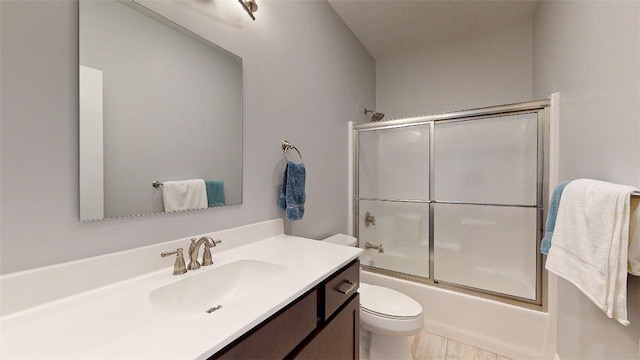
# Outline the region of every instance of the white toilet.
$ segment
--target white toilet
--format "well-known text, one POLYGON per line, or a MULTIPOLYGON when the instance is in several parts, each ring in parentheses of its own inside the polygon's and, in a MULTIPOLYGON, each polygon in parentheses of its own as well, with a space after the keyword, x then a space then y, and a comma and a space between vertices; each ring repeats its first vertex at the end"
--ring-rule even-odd
MULTIPOLYGON (((387 359, 412 359, 408 337, 415 334, 421 330, 424 323, 421 305, 409 296, 395 290, 380 286, 360 283, 359 291, 360 295, 360 323, 361 327, 360 344, 361 350, 367 354, 370 360, 387 359)), ((339 234, 323 240, 330 242, 355 247, 357 240, 350 236, 339 234)))

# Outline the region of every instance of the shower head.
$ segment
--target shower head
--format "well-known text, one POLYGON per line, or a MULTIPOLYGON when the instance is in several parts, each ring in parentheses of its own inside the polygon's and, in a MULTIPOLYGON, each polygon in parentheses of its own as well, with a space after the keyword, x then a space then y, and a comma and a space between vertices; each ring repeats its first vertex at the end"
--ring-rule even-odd
POLYGON ((369 110, 365 108, 364 111, 365 114, 370 113, 372 113, 371 120, 372 121, 379 121, 384 117, 384 113, 375 112, 374 110, 369 110))

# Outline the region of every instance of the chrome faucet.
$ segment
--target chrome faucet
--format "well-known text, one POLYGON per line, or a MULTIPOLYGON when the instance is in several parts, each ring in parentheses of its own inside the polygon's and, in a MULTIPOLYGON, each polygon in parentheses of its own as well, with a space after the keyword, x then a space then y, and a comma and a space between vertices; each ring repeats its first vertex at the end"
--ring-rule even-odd
POLYGON ((188 271, 185 267, 185 263, 183 255, 183 248, 179 248, 174 251, 164 252, 161 253, 161 257, 166 257, 171 255, 176 254, 176 259, 174 264, 174 268, 173 275, 179 275, 184 274, 188 271))
POLYGON ((383 244, 375 245, 368 242, 366 242, 365 247, 365 249, 373 249, 378 250, 378 253, 384 253, 383 244))
POLYGON ((189 249, 189 253, 190 261, 187 267, 188 270, 195 270, 200 268, 201 266, 197 259, 200 247, 204 242, 205 248, 203 253, 202 262, 202 266, 208 266, 213 264, 210 249, 211 247, 215 247, 216 245, 221 243, 221 240, 214 240, 210 237, 206 236, 201 238, 196 242, 195 238, 191 239, 191 243, 189 249))

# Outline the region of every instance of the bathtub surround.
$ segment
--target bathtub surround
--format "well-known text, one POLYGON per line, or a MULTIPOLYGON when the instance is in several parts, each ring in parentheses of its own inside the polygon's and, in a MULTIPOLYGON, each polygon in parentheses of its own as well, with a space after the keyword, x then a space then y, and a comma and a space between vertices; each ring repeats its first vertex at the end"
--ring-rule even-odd
POLYGON ((244 113, 243 205, 149 217, 120 219, 85 224, 79 223, 78 174, 78 5, 76 1, 0 1, 2 125, 1 139, 0 209, 1 213, 0 270, 2 274, 123 250, 282 216, 276 204, 282 172, 282 150, 278 145, 285 136, 304 148, 305 163, 314 170, 314 180, 307 185, 307 201, 313 204, 313 211, 307 211, 303 220, 285 224, 286 233, 316 238, 347 231, 347 141, 344 130, 348 121, 361 121, 363 108, 375 104, 374 61, 328 4, 320 1, 265 1, 260 3, 260 21, 252 22, 236 3, 242 28, 233 27, 177 2, 167 1, 139 1, 146 6, 243 58, 244 113))
MULTIPOLYGON (((506 354, 511 357, 529 359, 550 359, 555 351, 555 329, 556 299, 546 293, 547 289, 543 288, 543 296, 548 297, 547 306, 548 314, 538 311, 533 311, 475 297, 441 288, 431 287, 405 280, 401 280, 364 271, 362 277, 364 282, 388 287, 405 293, 420 302, 425 312, 425 329, 452 338, 498 353, 506 354), (524 328, 521 324, 528 324, 524 328)), ((550 103, 557 105, 551 108, 550 126, 553 130, 558 126, 559 110, 558 104, 559 94, 552 94, 550 103)), ((557 169, 550 168, 549 182, 552 189, 557 183, 557 169)), ((557 149, 557 136, 550 134, 550 145, 552 150, 557 149)), ((547 290, 554 294, 555 278, 550 278, 547 290)), ((373 256, 366 252, 360 257, 363 264, 373 256)), ((551 166, 558 163, 554 155, 548 160, 551 166)), ((404 233, 408 229, 404 226, 397 230, 404 233)), ((353 181, 353 171, 349 171, 350 180, 353 181)), ((349 126, 349 135, 352 134, 353 126, 349 126)), ((353 159, 351 152, 349 159, 353 159)), ((350 163, 350 170, 354 165, 350 163)), ((551 154, 557 154, 556 150, 551 154)))

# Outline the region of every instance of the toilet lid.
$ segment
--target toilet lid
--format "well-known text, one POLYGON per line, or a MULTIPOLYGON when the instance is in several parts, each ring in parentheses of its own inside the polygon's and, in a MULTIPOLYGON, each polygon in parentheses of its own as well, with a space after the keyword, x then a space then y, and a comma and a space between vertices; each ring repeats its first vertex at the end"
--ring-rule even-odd
POLYGON ((418 316, 422 313, 422 307, 417 301, 406 295, 395 290, 379 286, 361 283, 359 288, 360 298, 360 305, 363 310, 380 316, 392 318, 414 318, 418 316))

